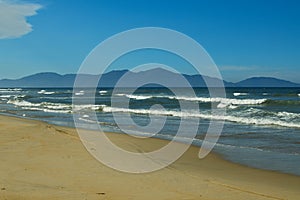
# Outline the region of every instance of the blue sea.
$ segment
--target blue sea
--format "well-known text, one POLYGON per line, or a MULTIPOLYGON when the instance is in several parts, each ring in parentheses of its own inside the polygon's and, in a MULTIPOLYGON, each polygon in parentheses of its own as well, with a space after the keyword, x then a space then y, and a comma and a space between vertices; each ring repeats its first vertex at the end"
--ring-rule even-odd
MULTIPOLYGON (((81 109, 96 111, 98 122, 104 131, 122 133, 113 117, 112 112, 117 112, 120 116, 129 114, 134 122, 145 127, 149 122, 149 116, 163 116, 167 118, 164 128, 153 137, 171 140, 177 131, 182 117, 186 119, 199 119, 200 123, 197 134, 193 141, 193 145, 201 145, 209 124, 210 120, 224 120, 225 124, 221 135, 213 150, 228 160, 245 165, 257 168, 279 171, 296 175, 300 175, 300 88, 226 88, 226 98, 210 98, 207 88, 194 88, 197 97, 183 96, 176 96, 167 88, 140 88, 133 94, 128 94, 126 88, 113 96, 120 102, 125 101, 130 101, 129 108, 118 107, 111 107, 112 89, 106 88, 97 89, 95 96, 95 105, 84 104, 86 95, 94 91, 83 89, 73 94, 73 90, 69 88, 37 88, 33 89, 17 88, 1 88, 0 93, 0 113, 2 114, 40 120, 53 124, 64 126, 74 127, 72 102, 75 98, 82 99, 81 109), (178 101, 197 102, 200 109, 182 112, 178 101), (226 108, 226 116, 220 116, 212 114, 211 110, 212 104, 221 109, 226 108), (157 103, 165 108, 157 107, 148 109, 157 103)), ((79 119, 89 128, 89 124, 95 123, 88 114, 79 119)), ((136 134, 146 135, 151 133, 136 132, 136 134)))

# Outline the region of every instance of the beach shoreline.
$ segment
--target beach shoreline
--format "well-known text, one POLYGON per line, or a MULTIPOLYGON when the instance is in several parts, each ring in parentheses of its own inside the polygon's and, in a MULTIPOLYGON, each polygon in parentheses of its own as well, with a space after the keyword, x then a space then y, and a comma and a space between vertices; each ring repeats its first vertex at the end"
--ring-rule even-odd
MULTIPOLYGON (((297 199, 300 194, 299 188, 300 182, 300 176, 286 174, 279 172, 256 169, 227 161, 214 153, 201 160, 198 157, 199 147, 191 146, 182 157, 169 166, 161 170, 144 174, 129 174, 110 169, 92 157, 87 151, 81 142, 75 129, 67 127, 53 125, 40 121, 0 115, 0 151, 2 162, 0 166, 0 199, 234 199, 297 199)), ((112 133, 106 134, 114 143, 123 148, 134 152, 149 151, 160 148, 170 141, 155 138, 141 139, 122 134, 112 133)))

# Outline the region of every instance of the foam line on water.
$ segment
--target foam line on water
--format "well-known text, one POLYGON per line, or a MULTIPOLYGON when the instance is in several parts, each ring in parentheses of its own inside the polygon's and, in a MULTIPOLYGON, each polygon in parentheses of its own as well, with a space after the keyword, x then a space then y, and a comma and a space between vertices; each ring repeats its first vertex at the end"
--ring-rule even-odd
POLYGON ((266 99, 239 99, 223 98, 217 97, 213 98, 207 97, 196 97, 176 96, 164 96, 159 95, 155 96, 151 95, 139 95, 121 94, 115 94, 118 96, 124 96, 128 98, 139 100, 143 100, 153 98, 166 98, 180 100, 191 101, 195 101, 207 103, 218 103, 238 105, 255 105, 262 104, 268 100, 266 99))
POLYGON ((40 91, 36 93, 41 94, 50 95, 55 94, 55 92, 48 92, 45 90, 40 90, 40 91))
POLYGON ((246 93, 234 92, 233 95, 236 96, 245 96, 249 94, 247 93, 246 93))
POLYGON ((280 120, 280 118, 276 119, 269 118, 263 117, 256 117, 258 118, 248 116, 244 116, 222 115, 214 115, 206 113, 188 112, 184 112, 169 110, 158 110, 138 109, 116 108, 111 108, 113 107, 105 106, 107 107, 103 107, 103 112, 119 112, 130 113, 139 114, 150 115, 148 114, 155 115, 160 115, 177 117, 184 118, 199 118, 211 120, 222 120, 232 122, 247 124, 261 125, 265 125, 270 126, 270 125, 294 128, 300 128, 300 123, 296 123, 280 120))

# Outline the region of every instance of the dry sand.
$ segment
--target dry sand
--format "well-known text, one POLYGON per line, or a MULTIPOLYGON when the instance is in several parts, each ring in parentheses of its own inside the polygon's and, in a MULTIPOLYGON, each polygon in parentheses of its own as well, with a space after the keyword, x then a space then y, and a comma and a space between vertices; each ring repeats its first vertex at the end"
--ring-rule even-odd
MULTIPOLYGON (((93 158, 86 150, 79 139, 75 129, 55 126, 41 122, 10 117, 0 116, 0 199, 28 199, 32 200, 39 199, 98 199, 173 199, 207 199, 211 200, 222 199, 238 200, 265 199, 300 199, 300 177, 268 171, 249 168, 223 160, 219 156, 211 154, 201 161, 197 156, 199 148, 192 147, 177 161, 168 167, 152 173, 144 174, 129 174, 116 171, 105 166, 93 158)), ((116 144, 135 152, 151 150, 163 146, 167 141, 156 139, 139 139, 119 134, 108 134, 116 144)))

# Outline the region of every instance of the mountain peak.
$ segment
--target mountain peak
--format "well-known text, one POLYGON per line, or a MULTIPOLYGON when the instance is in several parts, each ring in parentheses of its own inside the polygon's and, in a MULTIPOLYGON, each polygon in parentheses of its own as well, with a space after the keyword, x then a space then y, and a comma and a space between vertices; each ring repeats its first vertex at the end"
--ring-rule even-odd
POLYGON ((51 77, 61 77, 61 75, 57 73, 53 72, 43 72, 35 74, 27 76, 26 76, 20 79, 38 78, 41 77, 46 77, 44 78, 51 77))

